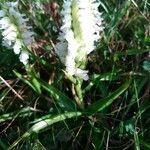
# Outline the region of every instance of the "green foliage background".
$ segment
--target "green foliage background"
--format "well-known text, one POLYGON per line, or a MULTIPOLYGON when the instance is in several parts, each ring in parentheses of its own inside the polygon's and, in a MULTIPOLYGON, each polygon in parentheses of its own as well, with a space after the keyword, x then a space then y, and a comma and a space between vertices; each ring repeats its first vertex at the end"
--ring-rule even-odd
MULTIPOLYGON (((98 44, 97 49, 88 56, 88 63, 87 68, 89 71, 90 80, 82 84, 82 94, 84 99, 85 107, 83 110, 76 104, 72 84, 66 77, 62 70, 63 66, 55 54, 54 47, 57 42, 58 32, 59 26, 56 18, 52 16, 50 9, 50 3, 55 1, 41 0, 32 1, 30 0, 20 0, 19 5, 20 11, 25 13, 30 19, 30 22, 34 28, 36 42, 32 47, 30 62, 30 70, 26 71, 25 67, 19 62, 18 57, 12 50, 5 49, 0 43, 0 130, 0 149, 19 149, 43 150, 58 149, 80 149, 111 150, 115 149, 128 150, 133 149, 140 150, 146 150, 150 149, 150 112, 150 104, 149 100, 150 84, 149 78, 150 74, 150 3, 146 0, 111 0, 109 1, 101 0, 100 3, 99 11, 103 13, 105 29, 101 40, 98 44), (39 3, 39 8, 35 3, 39 3)), ((62 1, 58 0, 59 7, 62 7, 62 1)), ((0 39, 2 42, 2 36, 0 39)))

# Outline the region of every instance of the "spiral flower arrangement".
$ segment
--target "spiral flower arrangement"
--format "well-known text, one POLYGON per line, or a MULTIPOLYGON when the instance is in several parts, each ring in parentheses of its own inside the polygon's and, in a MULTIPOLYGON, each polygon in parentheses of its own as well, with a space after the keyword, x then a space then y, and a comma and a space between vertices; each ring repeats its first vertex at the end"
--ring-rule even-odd
POLYGON ((62 25, 60 29, 61 31, 58 38, 59 41, 56 46, 56 52, 59 57, 61 61, 65 66, 66 67, 66 71, 69 75, 79 77, 79 78, 84 80, 88 80, 88 72, 85 68, 87 63, 87 55, 95 49, 95 44, 100 38, 100 31, 103 31, 103 27, 102 22, 103 20, 101 14, 98 10, 99 3, 95 0, 65 0, 62 9, 61 13, 62 17, 62 25))
POLYGON ((25 65, 28 63, 29 55, 28 51, 26 51, 27 46, 29 48, 34 39, 33 37, 34 33, 31 31, 32 27, 27 25, 28 19, 25 18, 25 14, 21 14, 18 9, 18 2, 7 2, 2 5, 2 9, 0 11, 0 30, 2 30, 3 41, 3 45, 9 49, 13 48, 14 53, 19 55, 19 60, 25 65))

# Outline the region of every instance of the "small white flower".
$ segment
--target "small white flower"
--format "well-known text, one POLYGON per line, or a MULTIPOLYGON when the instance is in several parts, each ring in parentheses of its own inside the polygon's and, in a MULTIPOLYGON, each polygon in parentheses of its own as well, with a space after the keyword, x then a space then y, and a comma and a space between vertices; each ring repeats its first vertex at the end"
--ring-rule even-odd
POLYGON ((65 64, 66 60, 66 51, 67 47, 66 43, 65 43, 61 42, 63 43, 58 43, 56 46, 56 53, 59 57, 62 63, 65 64), (58 49, 59 49, 59 50, 58 51, 58 49), (62 51, 61 52, 61 50, 62 50, 62 51))
POLYGON ((88 75, 88 71, 86 70, 84 70, 77 68, 75 72, 75 75, 85 80, 85 81, 89 79, 88 75))
POLYGON ((28 52, 24 51, 21 51, 21 53, 19 57, 20 60, 25 66, 28 62, 29 56, 28 52))
POLYGON ((9 18, 4 16, 0 21, 0 29, 6 29, 10 26, 10 22, 11 23, 9 18))
POLYGON ((102 19, 101 14, 98 10, 99 3, 95 0, 64 0, 64 2, 63 7, 61 12, 62 18, 62 23, 63 23, 60 29, 61 31, 58 40, 60 40, 61 41, 56 44, 56 52, 62 62, 65 66, 68 73, 68 74, 77 76, 85 80, 88 80, 88 74, 87 76, 88 71, 84 70, 86 62, 86 58, 89 53, 95 49, 95 42, 97 42, 100 38, 99 32, 103 30, 102 23, 102 19))

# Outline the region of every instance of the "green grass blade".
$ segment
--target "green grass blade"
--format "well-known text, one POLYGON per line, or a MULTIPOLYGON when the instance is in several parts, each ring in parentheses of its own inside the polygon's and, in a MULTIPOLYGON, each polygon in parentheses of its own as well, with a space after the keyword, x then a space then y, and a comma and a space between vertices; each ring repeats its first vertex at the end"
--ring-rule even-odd
POLYGON ((81 116, 83 114, 80 112, 65 112, 67 113, 52 116, 50 115, 51 116, 47 119, 41 121, 35 124, 25 133, 12 144, 8 149, 9 150, 13 149, 16 145, 17 145, 23 140, 24 140, 29 137, 34 133, 39 133, 48 128, 53 124, 57 122, 59 122, 70 118, 77 117, 81 116))
POLYGON ((139 133, 135 131, 134 134, 134 138, 135 146, 135 150, 140 150, 140 144, 138 134, 139 133))
POLYGON ((150 143, 143 141, 140 142, 144 145, 144 147, 148 149, 146 150, 150 149, 150 143))
POLYGON ((97 112, 101 111, 107 107, 111 104, 112 104, 112 102, 122 94, 129 86, 131 82, 131 79, 128 80, 119 88, 107 97, 96 102, 89 107, 86 111, 86 113, 91 114, 93 114, 97 112))
MULTIPOLYGON (((136 80, 137 88, 137 94, 139 94, 145 85, 148 81, 148 77, 144 77, 144 78, 136 80)), ((129 102, 130 104, 127 108, 124 113, 124 115, 127 115, 129 112, 132 106, 132 105, 136 103, 136 95, 133 91, 133 95, 130 101, 129 102)), ((143 107, 140 108, 141 112, 143 112, 143 110, 141 110, 142 108, 143 107)))
POLYGON ((4 114, 0 116, 0 123, 13 119, 19 117, 23 117, 30 116, 32 113, 31 109, 29 108, 31 107, 27 107, 22 109, 21 110, 10 113, 4 114))
POLYGON ((129 49, 123 52, 116 52, 117 55, 125 56, 126 55, 136 55, 146 53, 150 51, 150 49, 129 49))

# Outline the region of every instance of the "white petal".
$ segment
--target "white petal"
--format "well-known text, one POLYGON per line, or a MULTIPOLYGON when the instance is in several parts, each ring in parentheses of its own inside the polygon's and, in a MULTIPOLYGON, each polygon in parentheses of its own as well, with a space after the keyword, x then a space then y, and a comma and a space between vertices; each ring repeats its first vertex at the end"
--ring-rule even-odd
POLYGON ((4 17, 5 15, 5 11, 1 10, 0 11, 0 17, 4 17))
POLYGON ((17 33, 13 31, 13 32, 8 33, 5 37, 5 34, 4 36, 2 32, 2 36, 3 35, 5 39, 13 41, 16 39, 17 35, 17 33))
POLYGON ((12 32, 16 32, 17 31, 16 27, 12 24, 13 25, 10 25, 7 29, 3 31, 2 35, 5 36, 12 32))
POLYGON ((0 20, 0 25, 1 29, 4 29, 10 26, 11 22, 10 24, 10 19, 7 17, 5 17, 0 20))
POLYGON ((24 39, 29 38, 31 38, 32 35, 33 37, 34 33, 33 32, 27 31, 22 34, 22 35, 24 39))
POLYGON ((9 41, 5 42, 7 41, 3 40, 2 45, 8 48, 9 49, 13 48, 11 46, 11 41, 7 42, 9 41))
POLYGON ((22 44, 20 40, 16 40, 16 41, 13 47, 14 51, 15 54, 19 54, 21 50, 22 44))
POLYGON ((66 59, 66 64, 65 62, 66 70, 68 73, 68 74, 73 75, 75 74, 75 61, 73 57, 67 56, 66 59))

